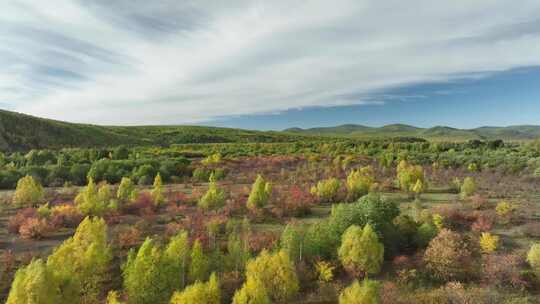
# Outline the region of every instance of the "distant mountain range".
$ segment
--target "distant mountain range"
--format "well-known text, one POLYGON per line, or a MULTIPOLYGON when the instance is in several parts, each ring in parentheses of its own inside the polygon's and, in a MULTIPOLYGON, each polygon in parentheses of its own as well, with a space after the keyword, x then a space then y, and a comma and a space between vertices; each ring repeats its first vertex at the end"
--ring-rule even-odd
POLYGON ((305 129, 299 128, 290 128, 283 131, 295 134, 348 137, 361 139, 378 138, 413 137, 439 141, 464 141, 476 139, 481 140, 490 140, 501 139, 507 141, 525 141, 540 138, 540 126, 530 125, 523 125, 503 127, 492 127, 488 126, 471 129, 460 129, 443 126, 437 126, 430 128, 423 128, 402 124, 393 124, 380 127, 370 127, 362 125, 350 124, 339 125, 341 126, 329 127, 322 127, 305 129))
POLYGON ((123 144, 130 145, 162 145, 196 143, 234 143, 257 142, 290 142, 328 137, 363 139, 414 137, 437 141, 465 141, 474 139, 487 140, 502 139, 506 141, 524 141, 540 138, 540 126, 483 127, 474 129, 459 129, 441 126, 430 128, 422 128, 401 124, 393 124, 377 128, 360 125, 348 124, 334 127, 314 128, 308 129, 292 128, 281 131, 258 131, 228 128, 196 126, 105 126, 73 123, 41 118, 8 111, 0 110, 0 151, 23 151, 31 149, 42 149, 46 148, 55 149, 69 147, 96 147, 115 146, 123 144))

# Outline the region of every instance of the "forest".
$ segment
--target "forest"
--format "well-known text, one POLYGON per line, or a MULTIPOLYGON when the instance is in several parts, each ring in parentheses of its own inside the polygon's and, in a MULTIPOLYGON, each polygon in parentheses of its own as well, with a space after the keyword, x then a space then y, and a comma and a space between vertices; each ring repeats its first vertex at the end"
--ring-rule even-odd
POLYGON ((364 141, 341 138, 313 139, 291 143, 176 144, 167 146, 119 146, 108 148, 71 148, 0 153, 0 186, 2 190, 0 217, 0 298, 8 304, 31 303, 199 303, 203 304, 312 303, 537 303, 540 287, 540 141, 518 143, 473 140, 459 143, 378 140, 364 141))

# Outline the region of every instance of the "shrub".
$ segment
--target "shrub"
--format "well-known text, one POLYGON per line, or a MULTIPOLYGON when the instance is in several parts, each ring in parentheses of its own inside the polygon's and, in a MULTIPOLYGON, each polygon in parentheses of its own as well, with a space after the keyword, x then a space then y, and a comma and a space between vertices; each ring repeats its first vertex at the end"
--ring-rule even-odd
POLYGON ((329 282, 333 280, 334 274, 333 272, 335 268, 333 265, 328 262, 324 261, 318 261, 315 265, 318 275, 318 280, 321 282, 329 282))
POLYGON ((479 242, 482 252, 488 254, 493 252, 497 249, 499 241, 499 236, 495 235, 490 234, 492 233, 487 232, 483 232, 481 235, 479 242))
POLYGON ((26 222, 27 219, 36 217, 37 215, 36 209, 32 208, 25 208, 21 210, 20 210, 13 216, 9 217, 7 228, 9 232, 14 233, 19 233, 19 229, 22 224, 26 222))
POLYGON ((500 221, 505 224, 509 223, 511 220, 512 215, 515 209, 515 206, 511 203, 506 201, 502 201, 497 204, 497 205, 495 210, 500 221))
POLYGON ((311 208, 315 203, 315 197, 309 192, 294 184, 286 193, 280 192, 283 193, 282 198, 275 203, 276 207, 272 211, 276 216, 280 217, 284 215, 288 216, 299 217, 307 215, 311 212, 311 208))
POLYGON ((531 267, 538 277, 540 277, 540 243, 536 243, 538 244, 533 244, 528 252, 527 257, 527 261, 531 267))
POLYGON ((77 227, 82 220, 83 216, 79 211, 79 210, 72 205, 68 204, 64 204, 62 205, 54 206, 51 210, 51 222, 53 226, 58 227, 66 227, 70 228, 77 227))
POLYGON ((370 280, 366 278, 361 284, 356 280, 348 287, 343 290, 339 297, 339 304, 376 304, 380 303, 380 283, 376 281, 370 280))
POLYGON ((200 162, 204 165, 218 164, 221 162, 222 158, 221 154, 217 153, 213 154, 208 156, 200 162))
POLYGON ((47 233, 52 229, 45 219, 33 218, 28 218, 19 226, 19 233, 22 238, 29 239, 40 239, 44 237, 46 233, 47 233))
POLYGON ((482 268, 482 279, 485 283, 504 288, 505 287, 511 287, 520 290, 526 287, 527 283, 522 276, 521 267, 524 261, 523 258, 516 254, 491 254, 483 257, 482 268))
POLYGON ((221 298, 220 288, 218 279, 215 273, 212 273, 208 282, 204 283, 198 281, 191 285, 185 288, 183 291, 174 293, 170 301, 170 304, 195 304, 193 303, 202 304, 220 304, 221 298))
POLYGON ((471 254, 466 244, 460 235, 447 229, 442 229, 434 239, 432 239, 424 255, 424 260, 428 269, 435 278, 445 281, 462 278, 466 272, 468 266, 470 262, 471 254))
POLYGON ((327 202, 325 203, 334 202, 337 198, 338 194, 341 184, 339 180, 335 178, 330 178, 330 179, 319 181, 316 186, 311 187, 311 193, 317 197, 321 202, 327 202))
POLYGON ((339 258, 342 263, 344 268, 356 275, 361 274, 376 274, 380 271, 384 256, 384 246, 380 243, 377 234, 373 231, 372 226, 368 224, 362 229, 355 225, 348 228, 345 232, 342 237, 341 245, 338 251, 339 258))
POLYGON ((19 206, 31 206, 35 205, 39 203, 43 200, 44 195, 44 191, 42 186, 31 176, 27 175, 19 180, 13 197, 13 203, 19 206))
POLYGON ((270 183, 265 181, 261 175, 258 175, 252 187, 247 203, 247 209, 253 210, 264 207, 267 204, 271 194, 272 188, 270 183))
POLYGON ((286 302, 294 297, 299 292, 299 282, 295 270, 294 265, 290 260, 286 252, 280 251, 274 254, 269 254, 267 250, 263 250, 258 257, 248 262, 246 268, 246 276, 247 280, 255 280, 259 279, 264 286, 269 296, 273 301, 280 302, 286 302))

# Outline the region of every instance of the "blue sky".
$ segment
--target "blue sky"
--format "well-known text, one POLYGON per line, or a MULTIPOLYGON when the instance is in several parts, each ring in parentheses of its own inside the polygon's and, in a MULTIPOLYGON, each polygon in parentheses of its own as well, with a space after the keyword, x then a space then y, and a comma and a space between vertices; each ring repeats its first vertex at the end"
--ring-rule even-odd
POLYGON ((306 1, 214 0, 181 1, 85 0, 0 0, 0 108, 66 121, 113 125, 184 124, 215 125, 256 129, 281 129, 294 126, 308 127, 355 123, 375 126, 393 123, 406 123, 421 126, 446 125, 466 128, 484 125, 540 124, 537 107, 539 91, 540 39, 540 0, 521 0, 518 5, 506 0, 440 1, 310 0, 306 1))
POLYGON ((299 127, 306 128, 337 125, 350 123, 371 126, 380 126, 396 123, 402 123, 422 127, 430 127, 441 125, 459 128, 474 128, 482 126, 503 126, 528 124, 540 125, 540 67, 518 69, 497 73, 477 79, 458 80, 447 83, 433 83, 409 86, 386 90, 378 94, 374 94, 374 104, 331 107, 315 107, 285 111, 273 114, 241 116, 221 119, 211 123, 212 125, 271 130, 279 130, 291 127, 299 127))

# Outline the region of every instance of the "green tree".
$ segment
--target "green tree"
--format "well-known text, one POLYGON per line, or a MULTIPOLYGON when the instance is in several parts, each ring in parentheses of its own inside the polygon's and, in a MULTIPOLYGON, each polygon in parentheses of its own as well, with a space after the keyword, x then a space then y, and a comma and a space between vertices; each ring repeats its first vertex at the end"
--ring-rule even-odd
POLYGON ((471 196, 472 195, 476 192, 477 187, 475 182, 473 178, 471 177, 466 177, 463 182, 460 189, 460 196, 464 199, 471 196))
POLYGON ((132 200, 136 197, 136 189, 134 184, 131 179, 127 177, 123 177, 117 190, 116 196, 118 200, 124 202, 132 200))
POLYGON ((219 281, 215 273, 212 273, 208 282, 205 283, 198 281, 191 285, 185 288, 183 291, 174 293, 169 304, 220 304, 221 298, 220 288, 219 285, 219 281))
POLYGON ((160 174, 158 173, 155 177, 154 179, 153 188, 151 192, 151 196, 153 200, 153 201, 156 206, 161 204, 165 201, 164 197, 162 193, 163 189, 162 188, 162 179, 160 174))
POLYGON ((297 226, 288 223, 283 231, 280 238, 280 244, 282 249, 288 254, 290 259, 295 263, 297 263, 301 261, 303 257, 303 250, 304 252, 303 243, 303 239, 301 234, 298 230, 297 226))
POLYGON ((91 303, 97 300, 103 289, 103 283, 107 277, 112 257, 111 250, 107 240, 107 225, 103 219, 86 217, 79 225, 75 232, 74 236, 66 240, 57 248, 53 252, 48 258, 47 263, 47 267, 51 269, 56 277, 59 278, 61 294, 62 298, 65 303, 91 303))
POLYGON ((225 203, 225 192, 217 186, 215 177, 213 173, 212 173, 209 180, 209 187, 207 191, 201 198, 198 203, 198 206, 204 210, 209 210, 221 208, 225 203))
POLYGON ((371 280, 365 278, 361 284, 356 280, 340 294, 339 299, 339 304, 377 304, 381 303, 380 294, 380 286, 379 282, 371 280))
POLYGON ((107 296, 107 304, 124 304, 124 302, 122 302, 118 299, 119 297, 117 292, 115 291, 110 291, 107 296))
POLYGON ((377 234, 373 231, 372 226, 368 224, 362 229, 355 225, 348 228, 342 236, 342 242, 338 252, 340 260, 345 268, 353 273, 358 274, 364 273, 367 274, 376 274, 380 271, 384 255, 384 246, 380 243, 377 234))
POLYGON ((53 304, 62 303, 58 291, 53 273, 50 270, 41 259, 33 260, 33 261, 25 267, 19 269, 16 273, 8 296, 6 304, 53 304))
POLYGON ((183 231, 172 237, 165 249, 164 254, 163 261, 165 265, 163 268, 166 273, 165 276, 168 285, 167 290, 181 290, 186 286, 187 272, 190 255, 190 249, 188 237, 188 232, 183 231))
POLYGON ((206 255, 204 254, 202 246, 198 238, 194 243, 192 248, 191 255, 191 264, 189 270, 189 280, 192 282, 200 281, 204 281, 208 275, 209 267, 209 261, 206 255))
POLYGON ((30 175, 26 175, 26 176, 20 179, 17 183, 16 189, 12 199, 13 203, 19 206, 31 206, 35 205, 39 203, 43 200, 44 195, 44 191, 42 186, 30 175))
POLYGON ((234 232, 229 234, 227 245, 227 250, 226 263, 229 270, 241 273, 243 272, 246 264, 250 257, 249 245, 246 240, 241 237, 240 233, 234 232))
POLYGON ((403 160, 398 164, 396 172, 397 172, 397 178, 400 188, 404 191, 410 193, 414 193, 414 188, 419 180, 425 185, 425 175, 422 166, 409 164, 407 161, 403 160))
POLYGON ((90 215, 99 216, 103 215, 107 210, 109 206, 108 198, 110 197, 110 193, 108 193, 108 190, 102 190, 97 187, 92 178, 89 178, 88 184, 83 190, 79 192, 75 199, 75 204, 80 212, 86 215, 90 215))
POLYGON ((264 286, 271 300, 278 302, 286 302, 296 295, 299 290, 299 282, 296 274, 294 265, 285 251, 280 251, 274 254, 270 254, 267 250, 263 250, 258 257, 249 261, 246 267, 246 276, 247 280, 252 279, 260 279, 264 286))
POLYGON ((271 304, 271 302, 265 287, 259 278, 255 277, 249 277, 242 287, 241 289, 237 290, 234 296, 232 304, 271 304))
POLYGON ((375 182, 373 170, 372 166, 367 166, 359 169, 351 171, 347 177, 346 183, 348 194, 349 201, 353 201, 368 193, 372 187, 375 182))
POLYGON ((311 193, 319 198, 323 202, 332 202, 336 200, 338 195, 339 190, 341 186, 341 184, 339 180, 335 178, 331 178, 325 180, 319 181, 316 185, 311 188, 311 193))
POLYGON ((270 197, 272 188, 270 183, 265 181, 261 175, 258 175, 252 187, 247 203, 247 209, 253 210, 264 207, 267 204, 270 197))
POLYGON ((127 261, 123 267, 124 287, 128 295, 130 304, 144 304, 167 303, 173 291, 166 292, 170 283, 165 278, 165 273, 163 265, 163 254, 160 248, 148 237, 137 252, 131 249, 127 261))

